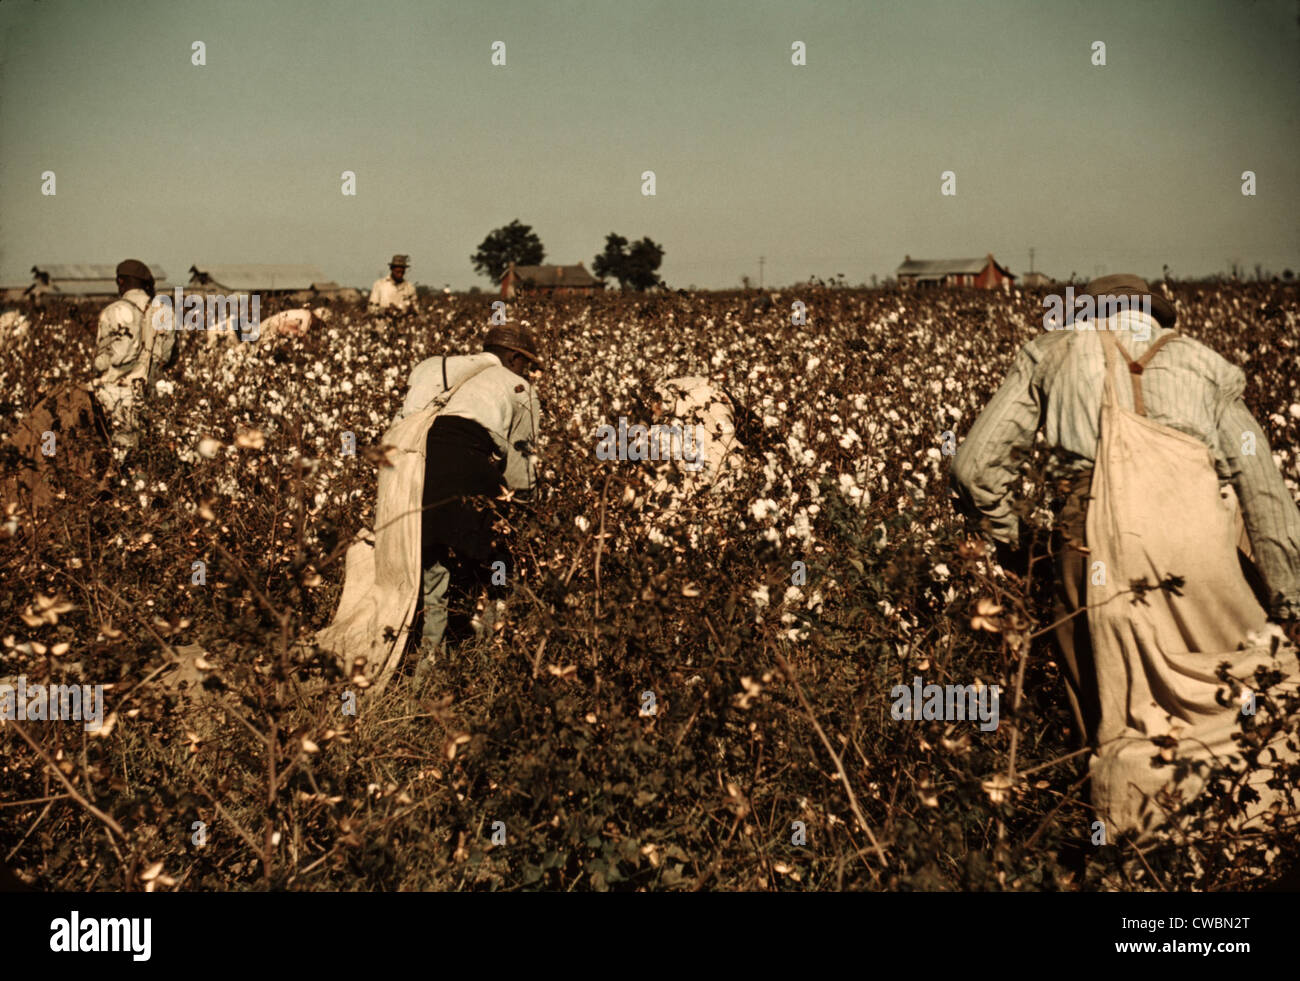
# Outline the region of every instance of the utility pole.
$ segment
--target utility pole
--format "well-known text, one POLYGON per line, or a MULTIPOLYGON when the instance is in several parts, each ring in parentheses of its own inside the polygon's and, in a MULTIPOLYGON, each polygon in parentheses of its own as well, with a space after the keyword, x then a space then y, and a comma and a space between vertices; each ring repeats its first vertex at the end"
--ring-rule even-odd
POLYGON ((760 256, 759 261, 759 288, 763 289, 763 276, 765 257, 760 256))
POLYGON ((1034 261, 1035 249, 1032 247, 1029 248, 1030 266, 1030 273, 1033 273, 1034 269, 1034 261))

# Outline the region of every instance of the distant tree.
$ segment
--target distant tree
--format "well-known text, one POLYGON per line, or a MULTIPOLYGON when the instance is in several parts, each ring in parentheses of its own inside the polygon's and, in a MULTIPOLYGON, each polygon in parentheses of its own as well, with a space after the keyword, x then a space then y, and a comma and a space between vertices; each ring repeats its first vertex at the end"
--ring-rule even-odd
POLYGON ((1294 277, 1294 272, 1288 268, 1284 270, 1282 276, 1283 280, 1288 282, 1292 281, 1294 277))
POLYGON ((495 283, 499 282, 511 262, 521 265, 538 265, 545 259, 544 247, 530 226, 522 224, 516 219, 509 224, 495 230, 488 234, 471 258, 475 271, 488 277, 495 283))
POLYGON ((665 251, 648 237, 629 245, 628 239, 611 232, 606 239, 605 251, 593 259, 592 271, 599 278, 613 277, 618 280, 621 288, 642 291, 654 287, 664 285, 657 273, 665 251))
POLYGON ((747 275, 742 275, 741 280, 743 290, 749 290, 751 287, 751 278, 747 275))

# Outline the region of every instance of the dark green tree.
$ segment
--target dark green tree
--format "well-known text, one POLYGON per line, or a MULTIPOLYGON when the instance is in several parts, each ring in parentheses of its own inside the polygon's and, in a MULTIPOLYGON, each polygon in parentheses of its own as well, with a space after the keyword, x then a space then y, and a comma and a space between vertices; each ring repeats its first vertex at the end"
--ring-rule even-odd
POLYGON ((477 251, 470 257, 475 271, 488 277, 495 283, 499 282, 511 262, 521 265, 538 265, 544 260, 545 254, 542 243, 531 227, 515 219, 509 224, 490 232, 479 246, 477 251))
POLYGON ((642 291, 654 287, 664 285, 657 272, 664 254, 663 248, 647 237, 630 245, 627 239, 611 232, 606 239, 605 251, 594 258, 592 269, 596 276, 602 278, 612 277, 618 280, 621 288, 642 291))

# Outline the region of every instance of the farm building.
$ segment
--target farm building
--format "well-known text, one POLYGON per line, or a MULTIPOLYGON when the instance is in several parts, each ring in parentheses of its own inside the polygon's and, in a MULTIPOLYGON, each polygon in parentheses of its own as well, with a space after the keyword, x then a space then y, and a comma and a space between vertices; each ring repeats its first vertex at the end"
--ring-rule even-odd
POLYGON ((292 299, 298 301, 337 300, 347 302, 355 302, 360 300, 364 297, 359 290, 351 287, 344 287, 334 281, 324 281, 322 282, 313 282, 308 289, 294 292, 292 299))
MULTIPOLYGON (((29 298, 38 299, 45 296, 79 299, 99 299, 116 297, 118 293, 116 281, 116 264, 42 264, 32 266, 33 281, 25 290, 24 295, 29 298)), ((154 275, 156 287, 161 291, 165 288, 165 274, 160 266, 154 264, 149 267, 154 275)))
POLYGON ((1024 274, 1020 281, 1019 285, 1026 288, 1035 287, 1049 286, 1053 284, 1052 278, 1040 272, 1035 271, 1024 274))
POLYGON ((983 258, 934 260, 913 260, 909 254, 895 272, 901 288, 924 287, 972 287, 985 289, 1008 288, 1014 284, 1015 276, 1007 268, 1000 265, 990 253, 983 258))
POLYGON ((546 265, 517 266, 511 262, 501 281, 501 294, 503 298, 510 299, 521 293, 540 295, 590 295, 604 290, 604 283, 592 276, 581 263, 566 266, 546 265))
POLYGON ((186 287, 187 292, 238 294, 258 294, 264 296, 310 291, 315 283, 324 284, 328 282, 325 276, 313 266, 292 264, 254 264, 220 265, 196 264, 190 268, 191 279, 186 287))

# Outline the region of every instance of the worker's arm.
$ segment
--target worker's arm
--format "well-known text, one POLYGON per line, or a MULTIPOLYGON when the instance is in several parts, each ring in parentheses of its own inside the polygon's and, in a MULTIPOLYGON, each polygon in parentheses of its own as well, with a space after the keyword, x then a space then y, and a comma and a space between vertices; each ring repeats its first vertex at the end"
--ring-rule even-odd
POLYGON ((131 372, 126 376, 127 380, 139 379, 147 382, 170 357, 174 342, 173 321, 171 307, 167 304, 151 302, 142 315, 140 353, 131 372))
POLYGON ((541 415, 535 389, 526 385, 526 391, 516 394, 513 404, 512 418, 507 440, 507 453, 505 475, 507 485, 512 489, 531 490, 535 481, 535 465, 537 426, 541 415))
POLYGON ((369 310, 373 311, 379 309, 381 298, 381 290, 382 280, 377 280, 372 286, 372 290, 370 294, 368 304, 369 310))
POLYGON ((170 361, 175 348, 176 338, 176 326, 174 310, 169 303, 155 301, 146 311, 145 316, 149 321, 153 334, 150 358, 150 372, 167 365, 170 361))
POLYGON ((980 415, 958 448, 952 464, 951 480, 959 508, 971 516, 988 518, 994 540, 1012 546, 1019 543, 1019 522, 1010 505, 1011 486, 1018 473, 1022 456, 1031 446, 1042 415, 1041 397, 1033 378, 1038 359, 1031 345, 1026 345, 1018 354, 1006 379, 980 415))
POLYGON ((1222 410, 1218 427, 1218 438, 1231 480, 1240 502, 1243 521, 1250 536, 1252 556, 1269 590, 1269 613, 1276 620, 1300 619, 1300 512, 1274 462, 1266 436, 1239 394, 1222 410))

